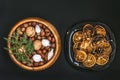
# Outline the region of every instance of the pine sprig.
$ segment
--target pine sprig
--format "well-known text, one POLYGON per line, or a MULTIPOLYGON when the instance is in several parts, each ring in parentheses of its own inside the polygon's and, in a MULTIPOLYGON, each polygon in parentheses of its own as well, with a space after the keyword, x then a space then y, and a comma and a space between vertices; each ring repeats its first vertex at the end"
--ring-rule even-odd
POLYGON ((6 38, 3 38, 10 43, 11 47, 9 48, 3 48, 6 50, 11 50, 14 55, 16 56, 17 60, 23 62, 30 63, 30 61, 29 56, 33 53, 34 49, 33 43, 31 39, 27 38, 27 36, 25 32, 22 37, 16 32, 14 32, 11 37, 10 39, 6 38), (24 44, 25 53, 24 51, 22 52, 19 51, 20 48, 21 50, 21 48, 24 44))

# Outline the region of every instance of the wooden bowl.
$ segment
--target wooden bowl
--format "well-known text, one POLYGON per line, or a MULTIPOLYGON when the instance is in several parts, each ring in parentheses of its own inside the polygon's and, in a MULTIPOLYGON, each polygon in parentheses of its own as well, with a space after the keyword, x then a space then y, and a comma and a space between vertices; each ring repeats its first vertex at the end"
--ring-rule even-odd
MULTIPOLYGON (((26 70, 35 71, 40 71, 50 67, 51 66, 55 63, 60 54, 61 48, 61 40, 57 30, 55 28, 52 24, 45 20, 40 18, 30 17, 32 18, 28 18, 21 21, 14 25, 12 29, 9 34, 8 39, 11 39, 12 33, 21 25, 25 23, 33 21, 36 22, 40 23, 46 26, 47 26, 47 27, 53 34, 55 38, 56 42, 55 41, 56 44, 55 51, 53 56, 52 59, 45 64, 41 66, 35 67, 34 66, 32 67, 26 65, 17 60, 15 56, 14 55, 11 50, 8 50, 9 54, 11 58, 17 65, 26 70)), ((7 43, 8 48, 12 47, 10 46, 10 42, 7 43)))

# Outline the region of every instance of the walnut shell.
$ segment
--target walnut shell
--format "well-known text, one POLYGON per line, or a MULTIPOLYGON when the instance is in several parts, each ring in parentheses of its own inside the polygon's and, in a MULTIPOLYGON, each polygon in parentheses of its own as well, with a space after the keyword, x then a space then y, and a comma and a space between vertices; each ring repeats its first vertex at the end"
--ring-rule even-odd
POLYGON ((34 48, 35 50, 39 50, 41 47, 41 41, 39 40, 35 40, 34 43, 34 48))
POLYGON ((35 35, 35 31, 34 27, 30 26, 28 27, 27 27, 26 31, 26 35, 30 37, 33 37, 35 35))

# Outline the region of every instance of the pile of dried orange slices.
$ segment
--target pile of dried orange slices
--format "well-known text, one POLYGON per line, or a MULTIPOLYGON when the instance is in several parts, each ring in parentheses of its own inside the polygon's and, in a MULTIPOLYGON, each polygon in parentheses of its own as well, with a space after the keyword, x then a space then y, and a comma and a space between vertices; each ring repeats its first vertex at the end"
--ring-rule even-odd
POLYGON ((84 67, 90 68, 95 66, 96 65, 101 66, 105 65, 109 62, 109 58, 112 51, 112 47, 109 41, 107 40, 106 35, 107 33, 104 27, 100 25, 94 25, 94 26, 91 24, 85 24, 83 27, 83 29, 75 32, 72 37, 73 43, 73 48, 74 58, 76 62, 82 63, 84 67))

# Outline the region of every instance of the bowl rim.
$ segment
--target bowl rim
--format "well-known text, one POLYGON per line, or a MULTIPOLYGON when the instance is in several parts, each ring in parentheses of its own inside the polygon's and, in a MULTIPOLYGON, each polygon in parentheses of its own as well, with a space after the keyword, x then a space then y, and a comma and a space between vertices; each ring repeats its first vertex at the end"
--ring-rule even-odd
MULTIPOLYGON (((46 70, 44 69, 48 68, 54 64, 59 56, 61 51, 61 41, 60 36, 56 28, 49 22, 41 18, 33 17, 28 17, 30 18, 26 18, 20 21, 14 25, 10 32, 8 36, 8 39, 10 39, 12 35, 13 32, 21 25, 28 22, 34 22, 34 21, 42 24, 46 26, 47 26, 47 29, 48 27, 53 34, 55 38, 56 42, 56 47, 55 52, 53 56, 50 61, 49 61, 45 64, 41 66, 36 67, 32 66, 34 67, 30 67, 26 65, 25 65, 20 62, 15 58, 14 53, 13 55, 11 50, 8 50, 8 52, 11 58, 17 65, 26 70, 33 71, 37 71, 46 70)), ((7 42, 7 47, 10 48, 10 44, 11 43, 7 42)))

